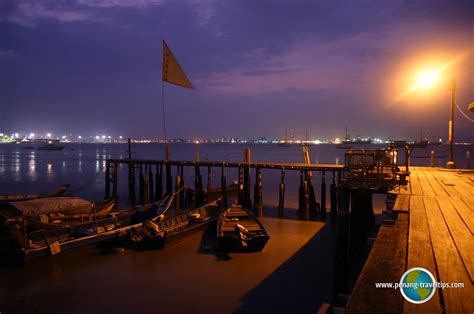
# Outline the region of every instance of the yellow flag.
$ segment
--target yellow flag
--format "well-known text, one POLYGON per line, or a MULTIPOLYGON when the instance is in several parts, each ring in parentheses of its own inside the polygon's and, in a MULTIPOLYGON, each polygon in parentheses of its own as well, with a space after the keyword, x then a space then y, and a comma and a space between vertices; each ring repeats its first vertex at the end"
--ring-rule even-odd
POLYGON ((195 88, 192 84, 179 64, 177 60, 164 40, 163 41, 163 65, 162 80, 169 83, 181 86, 187 88, 195 88))

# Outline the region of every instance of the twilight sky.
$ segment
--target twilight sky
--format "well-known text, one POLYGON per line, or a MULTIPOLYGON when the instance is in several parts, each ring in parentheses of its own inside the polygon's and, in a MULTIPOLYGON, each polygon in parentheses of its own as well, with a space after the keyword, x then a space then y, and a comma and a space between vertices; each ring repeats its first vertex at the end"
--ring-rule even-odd
MULTIPOLYGON (((463 109, 474 100, 474 0, 415 0, 411 1, 349 0, 318 1, 266 0, 0 0, 0 131, 71 133, 87 135, 102 134, 149 137, 161 137, 161 39, 166 40, 197 90, 189 90, 165 84, 168 137, 283 137, 285 128, 302 139, 306 128, 311 138, 343 137, 346 124, 351 135, 414 139, 422 132, 432 138, 447 137, 450 93, 446 86, 454 77, 458 84, 457 101, 463 109), (439 84, 430 89, 406 93, 422 69, 448 65, 441 75, 439 84)), ((474 126, 456 112, 456 139, 474 141, 474 126)))

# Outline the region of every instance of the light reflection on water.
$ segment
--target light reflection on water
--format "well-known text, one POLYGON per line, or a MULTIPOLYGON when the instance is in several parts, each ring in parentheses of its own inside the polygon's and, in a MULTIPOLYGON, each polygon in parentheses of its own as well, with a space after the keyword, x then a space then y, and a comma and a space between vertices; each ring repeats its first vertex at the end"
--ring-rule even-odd
POLYGON ((28 174, 30 178, 34 181, 36 181, 36 177, 37 175, 36 170, 35 151, 31 151, 29 155, 29 159, 28 166, 29 170, 28 174))

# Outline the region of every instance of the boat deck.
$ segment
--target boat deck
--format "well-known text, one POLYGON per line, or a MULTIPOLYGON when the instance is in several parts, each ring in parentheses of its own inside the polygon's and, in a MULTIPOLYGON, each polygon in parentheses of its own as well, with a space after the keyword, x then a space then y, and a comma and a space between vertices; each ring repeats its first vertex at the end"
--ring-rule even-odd
POLYGON ((368 259, 353 290, 346 308, 347 313, 371 312, 408 313, 422 312, 431 313, 474 313, 474 172, 461 173, 444 171, 438 168, 412 167, 408 185, 391 192, 397 194, 393 211, 399 214, 395 224, 382 226, 368 259), (374 288, 376 282, 398 282, 404 272, 413 267, 422 267, 427 269, 435 276, 436 280, 445 283, 463 283, 465 288, 438 289, 431 300, 423 304, 413 304, 404 300, 398 290, 374 288))

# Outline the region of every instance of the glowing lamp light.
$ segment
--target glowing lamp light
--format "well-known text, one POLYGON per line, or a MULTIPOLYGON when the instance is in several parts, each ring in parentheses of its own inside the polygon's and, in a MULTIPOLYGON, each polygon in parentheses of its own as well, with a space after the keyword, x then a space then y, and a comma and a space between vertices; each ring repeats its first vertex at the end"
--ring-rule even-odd
POLYGON ((78 139, 82 139, 82 136, 80 135, 79 134, 78 139))
POLYGON ((437 83, 439 77, 441 72, 440 70, 435 70, 431 69, 429 70, 425 70, 420 73, 417 78, 415 84, 417 88, 426 89, 431 87, 437 83))
POLYGON ((106 135, 102 135, 102 139, 105 139, 106 137, 106 135))
POLYGON ((51 133, 47 133, 46 135, 49 139, 52 135, 51 133))
POLYGON ((29 137, 32 138, 36 137, 35 136, 35 133, 30 133, 29 137))
POLYGON ((98 135, 94 137, 97 139, 97 141, 100 137, 98 135))

